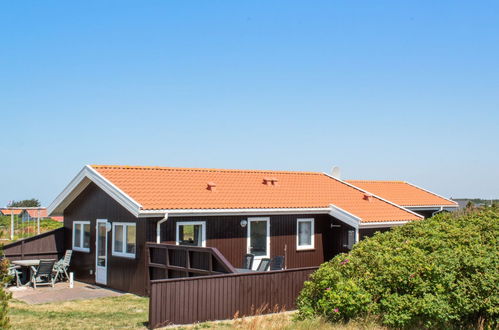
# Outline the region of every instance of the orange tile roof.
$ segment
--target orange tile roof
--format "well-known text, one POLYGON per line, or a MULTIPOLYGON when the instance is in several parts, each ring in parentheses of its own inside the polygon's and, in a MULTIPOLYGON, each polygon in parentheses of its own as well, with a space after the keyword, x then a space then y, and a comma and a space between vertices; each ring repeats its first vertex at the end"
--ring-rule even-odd
POLYGON ((93 165, 92 168, 140 204, 144 210, 199 209, 301 208, 326 208, 333 204, 361 218, 365 222, 419 220, 419 217, 408 211, 377 198, 366 199, 364 192, 341 181, 330 177, 323 173, 309 172, 209 169, 155 167, 119 166, 93 165))
POLYGON ((46 218, 48 217, 48 213, 46 208, 43 208, 38 210, 34 209, 28 209, 26 210, 30 217, 32 218, 36 218, 38 217, 42 218, 46 218))
POLYGON ((5 215, 10 215, 12 214, 17 215, 22 214, 20 213, 24 210, 18 209, 1 209, 1 212, 5 215))
POLYGON ((456 203, 430 192, 406 182, 400 181, 387 181, 365 180, 345 180, 349 183, 395 203, 406 207, 427 206, 456 206, 456 203))

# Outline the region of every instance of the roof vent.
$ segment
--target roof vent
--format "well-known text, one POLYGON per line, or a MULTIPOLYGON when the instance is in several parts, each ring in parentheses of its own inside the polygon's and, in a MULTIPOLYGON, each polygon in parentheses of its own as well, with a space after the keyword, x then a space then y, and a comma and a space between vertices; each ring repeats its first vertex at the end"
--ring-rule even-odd
POLYGON ((364 197, 363 199, 369 201, 371 201, 373 197, 371 194, 367 193, 366 194, 365 192, 364 197))
POLYGON ((207 190, 214 191, 215 191, 216 187, 216 184, 213 182, 208 182, 207 185, 207 190))
POLYGON ((265 177, 263 180, 263 184, 268 185, 275 185, 273 186, 277 185, 278 180, 277 178, 269 177, 265 177))

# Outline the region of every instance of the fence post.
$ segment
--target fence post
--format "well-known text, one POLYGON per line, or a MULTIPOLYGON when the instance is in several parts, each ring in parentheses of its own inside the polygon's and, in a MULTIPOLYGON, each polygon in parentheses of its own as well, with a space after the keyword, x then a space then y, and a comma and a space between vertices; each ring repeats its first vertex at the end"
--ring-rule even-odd
POLYGON ((11 212, 11 233, 10 237, 11 241, 14 240, 14 214, 12 209, 11 212))

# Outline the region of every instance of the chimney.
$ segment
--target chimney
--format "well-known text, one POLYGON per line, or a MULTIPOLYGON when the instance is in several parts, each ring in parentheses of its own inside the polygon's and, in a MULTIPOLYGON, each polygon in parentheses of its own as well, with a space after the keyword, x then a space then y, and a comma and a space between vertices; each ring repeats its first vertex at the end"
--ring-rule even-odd
POLYGON ((273 177, 266 177, 264 178, 263 179, 263 184, 268 185, 277 185, 278 179, 273 177))
POLYGON ((366 200, 370 202, 373 196, 371 194, 367 193, 365 193, 364 196, 364 200, 366 200))
POLYGON ((207 185, 207 190, 214 191, 215 191, 216 187, 216 184, 213 182, 208 182, 207 185))
POLYGON ((337 179, 340 179, 341 181, 341 171, 340 167, 336 166, 335 165, 332 169, 332 171, 331 176, 337 179))

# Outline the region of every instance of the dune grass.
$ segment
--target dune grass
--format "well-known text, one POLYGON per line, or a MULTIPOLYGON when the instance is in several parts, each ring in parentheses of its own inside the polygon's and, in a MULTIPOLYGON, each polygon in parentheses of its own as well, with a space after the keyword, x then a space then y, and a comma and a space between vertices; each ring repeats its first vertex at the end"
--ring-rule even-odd
POLYGON ((366 321, 352 321, 347 324, 334 324, 328 323, 319 318, 311 320, 297 321, 293 319, 294 312, 286 312, 267 315, 262 315, 231 320, 229 321, 207 322, 186 326, 180 326, 179 329, 184 329, 188 330, 195 329, 242 329, 255 330, 259 329, 272 330, 354 330, 360 329, 369 330, 386 330, 386 328, 380 326, 374 322, 366 321))

